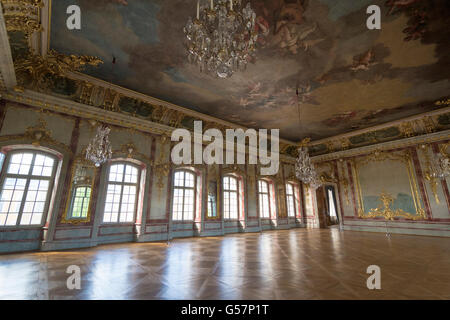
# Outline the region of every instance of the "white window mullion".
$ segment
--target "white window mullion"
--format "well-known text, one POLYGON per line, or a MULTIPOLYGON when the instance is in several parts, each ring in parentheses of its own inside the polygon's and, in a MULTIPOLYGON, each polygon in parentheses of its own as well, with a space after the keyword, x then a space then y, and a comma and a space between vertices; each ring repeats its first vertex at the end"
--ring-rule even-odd
POLYGON ((123 165, 122 176, 121 187, 119 201, 119 206, 118 210, 117 221, 115 222, 119 223, 121 221, 122 211, 122 201, 123 197, 124 185, 123 183, 125 178, 125 171, 126 165, 123 165))
POLYGON ((17 218, 16 225, 20 225, 21 223, 23 212, 24 207, 26 202, 29 186, 31 180, 31 176, 34 164, 35 158, 36 158, 36 154, 33 154, 33 156, 27 175, 27 179, 22 197, 21 201, 21 205, 19 211, 18 217, 17 218))

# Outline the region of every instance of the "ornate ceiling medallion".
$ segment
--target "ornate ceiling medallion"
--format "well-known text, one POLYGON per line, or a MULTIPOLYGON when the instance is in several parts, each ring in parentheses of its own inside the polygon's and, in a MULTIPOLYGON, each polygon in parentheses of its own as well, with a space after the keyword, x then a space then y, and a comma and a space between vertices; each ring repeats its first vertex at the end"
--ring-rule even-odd
POLYGON ((249 2, 244 6, 241 0, 213 0, 200 4, 200 0, 197 1, 197 15, 195 19, 189 18, 184 30, 187 40, 187 44, 188 62, 197 64, 202 72, 208 72, 220 78, 229 78, 237 71, 244 71, 250 59, 254 57, 258 35, 255 31, 255 23, 256 15, 249 2))

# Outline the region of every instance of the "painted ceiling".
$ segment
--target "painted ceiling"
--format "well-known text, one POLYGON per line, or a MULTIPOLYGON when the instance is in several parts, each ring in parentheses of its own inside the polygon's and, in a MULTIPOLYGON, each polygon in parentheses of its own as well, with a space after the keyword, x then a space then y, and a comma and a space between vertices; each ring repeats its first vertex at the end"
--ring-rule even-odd
POLYGON ((296 142, 308 136, 314 140, 402 118, 438 108, 435 101, 449 96, 450 50, 450 2, 446 0, 250 0, 257 16, 258 43, 256 57, 248 66, 246 71, 235 73, 230 79, 220 79, 199 72, 197 66, 187 63, 183 29, 189 16, 195 15, 196 0, 56 0, 52 5, 51 48, 63 53, 99 56, 105 63, 97 68, 86 69, 86 73, 114 84, 241 125, 257 128, 279 128, 282 137, 296 142), (368 30, 366 26, 366 8, 372 4, 380 5, 382 20, 381 30, 368 30), (81 7, 82 30, 71 30, 66 29, 67 7, 75 3, 81 7))

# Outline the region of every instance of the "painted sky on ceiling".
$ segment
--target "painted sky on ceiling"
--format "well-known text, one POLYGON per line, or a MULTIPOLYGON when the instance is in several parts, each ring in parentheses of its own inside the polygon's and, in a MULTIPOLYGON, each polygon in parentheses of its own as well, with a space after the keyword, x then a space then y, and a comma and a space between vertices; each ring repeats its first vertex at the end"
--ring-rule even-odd
POLYGON ((257 13, 257 31, 259 35, 256 59, 250 63, 246 71, 235 73, 231 79, 219 79, 200 73, 196 66, 188 64, 186 59, 183 29, 188 17, 195 14, 196 0, 59 0, 52 3, 51 48, 63 53, 94 55, 104 60, 105 64, 95 69, 88 69, 86 73, 121 86, 191 109, 249 127, 281 129, 281 137, 295 141, 308 137, 318 139, 436 109, 434 101, 448 96, 450 91, 449 73, 450 3, 444 0, 379 1, 375 0, 251 0, 252 5, 257 13), (371 4, 378 4, 382 10, 382 30, 368 30, 366 26, 366 7, 371 4), (82 11, 82 29, 70 31, 65 27, 67 18, 66 9, 71 4, 78 4, 82 11), (112 64, 112 56, 116 57, 116 64, 112 64))

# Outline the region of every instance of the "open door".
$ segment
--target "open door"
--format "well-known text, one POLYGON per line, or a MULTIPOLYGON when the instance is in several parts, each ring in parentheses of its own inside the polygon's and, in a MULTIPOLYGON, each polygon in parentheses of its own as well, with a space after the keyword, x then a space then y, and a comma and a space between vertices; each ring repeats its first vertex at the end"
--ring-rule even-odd
POLYGON ((340 222, 338 213, 337 208, 336 194, 334 186, 325 186, 325 191, 327 206, 327 224, 330 225, 339 225, 340 222))

